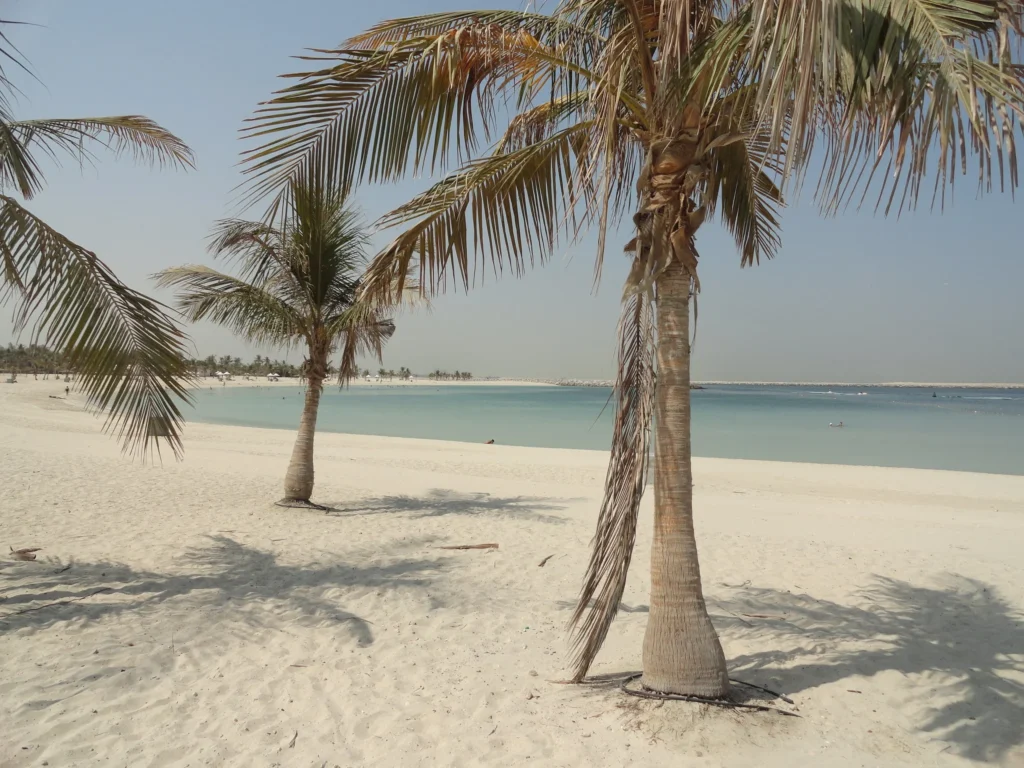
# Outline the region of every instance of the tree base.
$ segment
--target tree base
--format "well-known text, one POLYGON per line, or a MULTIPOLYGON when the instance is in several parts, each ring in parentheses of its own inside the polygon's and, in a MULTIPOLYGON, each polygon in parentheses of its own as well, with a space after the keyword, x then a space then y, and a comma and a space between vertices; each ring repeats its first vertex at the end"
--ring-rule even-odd
POLYGON ((274 503, 277 506, 287 508, 307 509, 312 510, 327 512, 333 511, 333 508, 317 504, 307 500, 284 498, 274 503))
POLYGON ((624 679, 621 684, 621 690, 626 694, 646 699, 680 701, 705 704, 718 707, 780 713, 787 716, 802 717, 795 710, 795 705, 792 699, 782 694, 763 687, 730 678, 730 682, 748 691, 742 692, 734 690, 724 698, 710 698, 701 696, 659 692, 645 687, 630 687, 630 684, 641 678, 643 674, 634 674, 624 679), (762 703, 767 701, 783 701, 793 706, 794 710, 788 710, 762 703), (756 691, 760 695, 748 695, 756 691))

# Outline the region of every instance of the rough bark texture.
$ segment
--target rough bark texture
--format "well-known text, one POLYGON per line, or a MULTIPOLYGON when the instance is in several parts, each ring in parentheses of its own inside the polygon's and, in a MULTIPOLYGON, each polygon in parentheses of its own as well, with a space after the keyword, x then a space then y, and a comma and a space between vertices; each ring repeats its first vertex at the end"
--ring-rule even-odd
POLYGON ((655 407, 655 516, 651 566, 650 614, 643 645, 643 684, 651 690, 715 698, 727 696, 730 688, 723 649, 705 607, 693 524, 690 425, 690 354, 689 321, 690 277, 679 259, 674 259, 657 280, 657 387, 655 407))
POLYGON ((311 373, 308 379, 308 387, 296 439, 284 483, 284 501, 309 502, 314 486, 314 442, 319 403, 322 391, 323 373, 311 373))

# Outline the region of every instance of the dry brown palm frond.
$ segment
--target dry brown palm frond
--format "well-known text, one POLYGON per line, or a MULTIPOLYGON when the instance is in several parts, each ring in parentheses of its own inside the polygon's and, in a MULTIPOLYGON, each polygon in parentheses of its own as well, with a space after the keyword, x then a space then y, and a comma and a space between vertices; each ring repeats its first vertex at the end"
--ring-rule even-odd
POLYGON ((584 678, 605 639, 622 597, 633 550, 639 506, 646 487, 655 386, 654 359, 654 318, 649 294, 637 291, 625 304, 619 327, 619 365, 616 383, 616 406, 613 442, 607 474, 605 494, 598 520, 591 557, 578 605, 570 621, 574 670, 571 680, 578 682, 584 678))

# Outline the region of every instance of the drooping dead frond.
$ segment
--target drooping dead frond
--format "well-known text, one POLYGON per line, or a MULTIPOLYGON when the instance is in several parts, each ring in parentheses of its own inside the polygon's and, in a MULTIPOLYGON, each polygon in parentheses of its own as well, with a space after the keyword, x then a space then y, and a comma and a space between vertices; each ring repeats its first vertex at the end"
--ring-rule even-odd
POLYGON ((633 551, 640 502, 646 488, 655 385, 654 362, 654 319, 649 294, 636 291, 625 304, 619 326, 619 364, 616 382, 616 407, 613 440, 604 496, 593 542, 591 558, 578 604, 570 621, 574 671, 571 679, 576 683, 583 680, 603 643, 620 604, 633 551))

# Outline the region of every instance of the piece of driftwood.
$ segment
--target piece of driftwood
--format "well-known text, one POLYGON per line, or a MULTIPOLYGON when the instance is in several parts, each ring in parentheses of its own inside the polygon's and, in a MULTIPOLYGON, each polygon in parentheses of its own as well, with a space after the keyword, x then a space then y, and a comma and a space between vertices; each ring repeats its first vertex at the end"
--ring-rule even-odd
POLYGON ((452 550, 464 550, 487 549, 499 549, 499 543, 483 543, 481 544, 460 545, 442 546, 438 547, 439 549, 452 550))
POLYGON ((17 560, 24 561, 32 561, 36 560, 36 555, 33 553, 40 551, 42 548, 23 548, 15 550, 10 546, 12 557, 17 560))
POLYGON ((549 555, 544 558, 538 563, 538 567, 544 567, 546 564, 554 555, 549 555))

